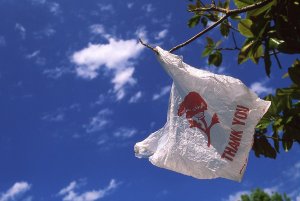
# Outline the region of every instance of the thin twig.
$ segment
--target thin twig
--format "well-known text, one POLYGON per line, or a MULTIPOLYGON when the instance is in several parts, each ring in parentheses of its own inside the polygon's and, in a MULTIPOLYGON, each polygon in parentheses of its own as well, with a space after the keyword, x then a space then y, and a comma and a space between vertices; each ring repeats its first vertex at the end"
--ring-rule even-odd
POLYGON ((232 48, 217 48, 214 50, 220 50, 218 51, 227 50, 231 51, 234 50, 239 50, 240 52, 241 48, 238 47, 237 44, 234 33, 232 33, 233 43, 234 41, 234 47, 232 48))
POLYGON ((238 9, 233 9, 231 10, 216 6, 217 5, 212 4, 208 7, 203 7, 190 10, 189 11, 189 12, 206 11, 216 11, 221 12, 227 14, 233 15, 234 14, 238 14, 252 10, 258 8, 267 4, 271 2, 273 0, 264 0, 266 1, 261 1, 248 6, 243 7, 238 9))
POLYGON ((153 51, 157 54, 159 54, 156 48, 153 47, 143 42, 141 38, 139 38, 139 42, 144 46, 152 50, 153 51))
POLYGON ((282 66, 279 59, 277 55, 277 51, 276 53, 274 49, 273 48, 273 53, 277 62, 278 65, 281 70, 282 68, 282 66))
POLYGON ((192 12, 205 11, 207 12, 212 11, 216 11, 221 12, 226 14, 228 10, 224 8, 218 7, 212 4, 208 7, 202 7, 190 10, 187 11, 192 12))
POLYGON ((229 28, 237 32, 239 32, 239 30, 234 27, 230 24, 228 24, 229 28))
POLYGON ((233 43, 234 41, 235 48, 238 48, 236 40, 235 35, 236 34, 232 33, 233 43))
POLYGON ((222 17, 216 22, 202 31, 197 34, 191 38, 184 42, 176 46, 169 50, 169 52, 172 52, 190 43, 195 40, 202 35, 206 33, 212 29, 217 26, 221 23, 227 18, 230 16, 227 15, 225 15, 222 17))
POLYGON ((216 5, 212 4, 213 5, 207 8, 198 8, 191 11, 191 12, 200 11, 209 11, 218 11, 226 14, 220 18, 220 19, 210 26, 203 30, 186 41, 176 46, 169 50, 169 52, 172 52, 190 43, 209 31, 220 24, 226 19, 232 15, 238 14, 256 9, 265 5, 271 2, 273 0, 266 0, 264 1, 258 2, 248 6, 238 9, 229 10, 215 6, 216 5))
POLYGON ((238 51, 242 50, 241 49, 237 47, 233 47, 235 48, 217 48, 214 50, 224 51, 222 50, 228 51, 240 50, 238 51))
POLYGON ((265 134, 254 134, 254 136, 258 137, 262 137, 263 136, 269 139, 271 139, 281 141, 293 141, 294 142, 298 140, 294 139, 284 139, 277 137, 270 136, 265 134))

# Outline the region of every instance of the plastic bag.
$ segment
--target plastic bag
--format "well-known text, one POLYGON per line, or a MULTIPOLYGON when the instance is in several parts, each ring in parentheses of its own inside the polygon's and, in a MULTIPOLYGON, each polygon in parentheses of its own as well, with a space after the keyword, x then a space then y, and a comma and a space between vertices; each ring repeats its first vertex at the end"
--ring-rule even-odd
POLYGON ((223 75, 218 75, 207 71, 194 68, 183 62, 181 57, 177 56, 157 47, 158 53, 158 59, 167 73, 172 77, 173 81, 170 97, 166 124, 159 130, 153 133, 143 141, 136 144, 134 148, 137 157, 149 157, 150 162, 154 165, 171 170, 200 179, 208 179, 220 177, 238 181, 241 181, 247 164, 248 155, 253 143, 253 138, 255 126, 268 109, 271 103, 260 99, 256 94, 252 92, 238 79, 223 75))

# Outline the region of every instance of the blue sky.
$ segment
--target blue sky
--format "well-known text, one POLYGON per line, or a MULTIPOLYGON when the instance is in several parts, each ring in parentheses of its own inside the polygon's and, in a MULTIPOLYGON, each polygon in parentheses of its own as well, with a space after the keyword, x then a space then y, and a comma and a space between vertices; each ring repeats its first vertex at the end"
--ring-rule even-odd
MULTIPOLYGON (((169 49, 196 33, 201 28, 189 29, 186 24, 190 16, 185 10, 189 1, 119 1, 91 0, 87 1, 71 0, 58 1, 48 0, 0 0, 0 100, 1 106, 0 121, 0 201, 19 200, 23 201, 40 200, 90 201, 97 200, 144 200, 168 200, 172 201, 183 200, 235 200, 238 195, 256 187, 261 187, 271 192, 275 190, 288 193, 295 200, 300 201, 300 148, 296 144, 289 153, 282 152, 276 160, 256 158, 252 151, 243 181, 239 183, 223 179, 199 180, 153 166, 145 159, 139 159, 134 156, 133 145, 164 125, 166 117, 171 80, 161 68, 152 52, 137 43, 137 38, 141 37, 150 43, 169 49)), ((262 97, 273 92, 276 87, 289 85, 288 81, 281 78, 287 68, 280 70, 274 65, 270 79, 266 77, 262 62, 258 65, 247 62, 239 67, 235 53, 229 52, 225 54, 222 66, 218 69, 208 66, 206 59, 200 57, 205 38, 204 36, 196 42, 176 52, 184 57, 185 62, 197 67, 239 78, 248 86, 262 97)), ((293 59, 280 55, 284 66, 288 66, 293 59)), ((220 31, 214 30, 208 34, 217 39, 220 31)), ((231 40, 224 40, 223 46, 232 46, 231 40)), ((243 44, 239 37, 238 43, 243 44)))

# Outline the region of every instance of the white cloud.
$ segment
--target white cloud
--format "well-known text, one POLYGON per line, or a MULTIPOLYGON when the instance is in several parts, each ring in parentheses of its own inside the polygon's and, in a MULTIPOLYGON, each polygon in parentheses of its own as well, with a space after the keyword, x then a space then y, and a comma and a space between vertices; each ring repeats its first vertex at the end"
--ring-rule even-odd
POLYGON ((155 37, 156 40, 159 40, 165 38, 168 32, 168 30, 166 29, 161 30, 163 31, 158 32, 156 36, 155 37))
POLYGON ((108 109, 103 109, 99 111, 96 116, 92 117, 89 124, 84 126, 86 128, 86 132, 89 133, 90 133, 102 130, 106 125, 110 123, 109 117, 112 113, 112 111, 108 109))
POLYGON ((55 2, 50 2, 46 0, 31 0, 31 2, 35 5, 43 5, 47 6, 47 7, 52 14, 57 15, 61 13, 61 8, 59 3, 55 2))
POLYGON ((230 195, 229 196, 227 199, 224 200, 228 201, 241 201, 241 195, 245 194, 249 194, 251 192, 249 191, 239 191, 235 193, 230 195))
POLYGON ((94 104, 97 105, 101 105, 105 102, 106 98, 105 95, 101 94, 98 96, 98 98, 94 104))
POLYGON ((125 139, 133 137, 137 132, 137 130, 132 128, 120 128, 115 132, 113 133, 114 137, 125 139))
POLYGON ((105 33, 105 29, 103 25, 101 24, 94 24, 89 27, 90 28, 90 32, 94 34, 104 34, 105 33))
POLYGON ((171 86, 168 85, 168 86, 163 87, 160 92, 153 95, 152 100, 156 100, 159 99, 164 96, 170 92, 171 86))
POLYGON ((268 194, 271 195, 278 191, 279 190, 278 186, 274 186, 272 187, 264 188, 263 191, 268 194))
POLYGON ((133 2, 129 2, 128 4, 127 2, 127 6, 130 10, 134 5, 134 3, 133 2))
POLYGON ((45 65, 46 63, 46 59, 44 57, 38 56, 40 55, 40 51, 38 50, 36 51, 35 51, 29 54, 25 55, 26 60, 27 59, 31 59, 35 61, 34 62, 38 65, 45 65))
POLYGON ((36 39, 41 39, 45 37, 46 35, 46 37, 50 37, 54 35, 55 35, 56 31, 52 26, 53 25, 47 25, 47 26, 40 30, 33 33, 36 39))
POLYGON ((60 5, 58 3, 54 2, 50 2, 48 3, 49 11, 55 15, 57 15, 61 12, 60 5))
POLYGON ((6 45, 6 42, 5 37, 0 35, 0 47, 2 47, 6 45))
POLYGON ((133 85, 137 82, 136 81, 133 77, 134 69, 133 67, 129 67, 124 69, 116 72, 114 79, 113 77, 112 82, 114 85, 114 92, 116 92, 117 98, 117 100, 121 100, 125 96, 125 92, 124 85, 129 84, 129 85, 133 85))
POLYGON ((142 97, 142 93, 143 92, 139 91, 131 97, 129 101, 129 103, 134 103, 138 102, 141 98, 142 97))
POLYGON ((170 27, 170 23, 172 19, 172 14, 170 13, 166 15, 164 15, 166 16, 162 18, 160 17, 161 18, 154 17, 152 16, 151 22, 154 24, 160 25, 161 26, 165 28, 166 28, 170 27))
POLYGON ((113 13, 114 12, 114 8, 113 8, 112 4, 98 4, 99 7, 101 11, 108 11, 113 13))
POLYGON ((40 53, 40 51, 39 50, 35 51, 33 53, 29 54, 28 53, 25 57, 28 59, 31 59, 38 56, 40 53))
POLYGON ((48 121, 51 122, 60 122, 64 120, 65 118, 65 114, 61 111, 56 111, 56 112, 49 114, 44 115, 42 118, 42 120, 48 121))
POLYGON ((46 0, 32 0, 32 3, 35 4, 45 4, 46 2, 46 0))
POLYGON ((77 185, 76 181, 72 181, 68 186, 60 190, 59 195, 62 195, 74 190, 77 185))
POLYGON ((71 111, 75 111, 79 112, 80 110, 80 105, 76 103, 74 103, 66 107, 62 107, 58 108, 54 111, 43 115, 41 119, 45 121, 54 122, 59 122, 64 121, 67 113, 71 111))
POLYGON ((146 28, 144 27, 146 26, 142 26, 138 28, 135 33, 136 36, 146 42, 148 41, 147 32, 146 28))
POLYGON ((15 28, 20 34, 22 39, 25 39, 26 37, 26 30, 24 26, 18 23, 16 23, 15 28))
POLYGON ((296 197, 296 201, 300 201, 300 195, 296 197))
POLYGON ((108 137, 104 135, 105 136, 100 136, 100 137, 97 142, 97 145, 101 145, 105 144, 108 140, 108 137))
POLYGON ((300 161, 298 162, 291 167, 291 168, 284 172, 284 175, 289 176, 287 177, 293 180, 297 180, 300 179, 300 161))
POLYGON ((98 71, 102 66, 114 72, 114 77, 111 81, 114 85, 114 91, 117 95, 118 100, 122 99, 125 95, 125 85, 132 85, 137 82, 133 77, 134 68, 133 65, 132 60, 137 58, 141 52, 143 48, 137 41, 133 39, 129 40, 120 40, 113 38, 109 38, 107 44, 90 44, 85 48, 74 53, 71 58, 71 61, 76 64, 76 74, 80 77, 86 79, 95 79, 98 75, 98 71))
POLYGON ((29 183, 25 182, 16 182, 15 184, 4 193, 3 192, 0 196, 0 201, 5 201, 14 200, 18 197, 25 193, 26 192, 30 190, 31 186, 29 183))
MULTIPOLYGON (((97 71, 100 67, 104 65, 110 69, 117 69, 124 68, 128 64, 130 59, 136 58, 140 54, 142 47, 138 44, 136 40, 117 40, 111 37, 108 44, 89 44, 88 47, 76 52, 72 56, 72 61, 79 66, 76 68, 81 68, 81 70, 85 71, 93 72, 98 75, 97 71)), ((79 73, 77 75, 84 78, 88 78, 92 79, 96 77, 92 76, 86 76, 79 73)))
POLYGON ((71 182, 68 186, 60 190, 61 191, 57 194, 60 196, 62 196, 63 201, 92 201, 99 200, 104 197, 108 195, 113 190, 117 188, 119 184, 115 181, 117 180, 112 179, 108 185, 108 186, 102 189, 96 190, 92 190, 81 193, 78 193, 74 190, 78 189, 80 185, 75 181, 71 182))
POLYGON ((267 80, 264 81, 251 83, 253 84, 250 85, 250 90, 259 95, 259 96, 261 95, 265 95, 269 94, 273 92, 273 88, 264 86, 267 84, 267 80))
POLYGON ((42 31, 43 33, 43 34, 49 37, 55 34, 56 32, 57 31, 53 28, 51 27, 47 27, 42 31))
POLYGON ((49 69, 45 69, 43 70, 43 74, 44 74, 48 77, 50 78, 57 79, 61 77, 63 75, 67 73, 71 73, 72 71, 72 70, 66 67, 54 67, 56 68, 49 69))
POLYGON ((141 8, 144 10, 149 13, 153 11, 154 11, 153 5, 151 4, 146 4, 141 8))

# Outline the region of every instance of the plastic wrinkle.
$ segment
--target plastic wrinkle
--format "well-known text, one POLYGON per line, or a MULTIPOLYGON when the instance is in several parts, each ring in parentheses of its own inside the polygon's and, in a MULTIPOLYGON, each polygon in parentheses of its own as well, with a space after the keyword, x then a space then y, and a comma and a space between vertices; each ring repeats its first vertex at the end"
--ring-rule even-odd
POLYGON ((134 148, 135 154, 138 158, 148 158, 151 163, 156 166, 174 171, 200 179, 210 179, 220 177, 237 181, 241 181, 245 171, 247 163, 247 159, 252 146, 254 131, 255 127, 270 106, 270 102, 262 100, 254 93, 249 90, 240 80, 229 76, 213 74, 213 73, 195 68, 183 62, 182 57, 170 53, 156 46, 158 53, 157 57, 163 68, 173 80, 170 96, 169 105, 166 124, 159 130, 151 134, 143 141, 136 143, 134 148))

